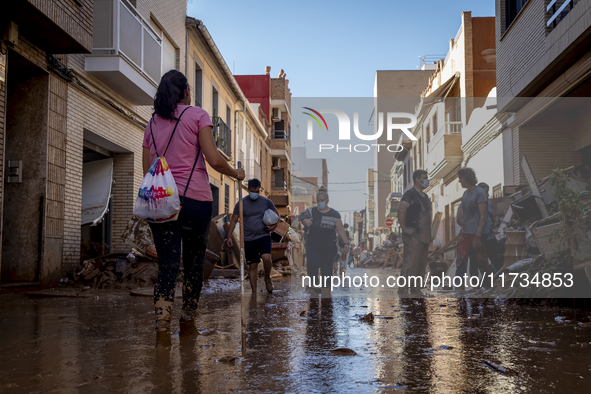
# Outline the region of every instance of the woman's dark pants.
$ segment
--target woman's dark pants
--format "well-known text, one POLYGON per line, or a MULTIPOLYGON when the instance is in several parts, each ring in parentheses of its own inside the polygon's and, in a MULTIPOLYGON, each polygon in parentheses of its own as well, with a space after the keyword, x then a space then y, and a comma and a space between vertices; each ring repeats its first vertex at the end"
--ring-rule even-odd
POLYGON ((175 287, 181 260, 181 243, 182 245, 182 257, 184 269, 183 300, 182 318, 186 320, 192 319, 196 316, 203 279, 203 262, 206 249, 212 212, 212 201, 199 201, 187 198, 183 202, 182 208, 176 221, 161 223, 150 223, 158 258, 159 269, 154 292, 154 299, 156 319, 156 331, 162 331, 169 330, 175 294, 175 287))

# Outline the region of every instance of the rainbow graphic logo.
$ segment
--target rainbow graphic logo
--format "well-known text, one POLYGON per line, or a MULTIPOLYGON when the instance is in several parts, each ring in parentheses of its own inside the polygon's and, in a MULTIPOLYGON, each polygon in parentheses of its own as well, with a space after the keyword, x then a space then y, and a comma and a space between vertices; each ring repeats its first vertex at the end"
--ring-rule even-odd
MULTIPOLYGON (((317 111, 311 108, 307 107, 301 107, 308 110, 312 112, 317 115, 321 119, 324 124, 326 128, 326 131, 328 131, 328 127, 326 122, 323 116, 317 111)), ((322 124, 321 124, 319 119, 315 116, 312 114, 308 112, 302 112, 305 114, 313 118, 319 125, 321 129, 322 131, 323 129, 322 124)))

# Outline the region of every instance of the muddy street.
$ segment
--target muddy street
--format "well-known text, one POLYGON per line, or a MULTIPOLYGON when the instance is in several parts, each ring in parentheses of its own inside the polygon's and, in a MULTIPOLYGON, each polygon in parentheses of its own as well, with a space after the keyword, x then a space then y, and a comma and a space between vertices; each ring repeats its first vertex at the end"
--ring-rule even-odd
POLYGON ((179 336, 177 323, 173 325, 171 349, 155 348, 152 297, 134 297, 123 291, 92 291, 84 298, 31 298, 22 294, 0 296, 0 389, 3 393, 52 392, 192 393, 197 392, 474 392, 588 392, 591 387, 591 327, 589 311, 569 309, 514 306, 493 300, 455 299, 413 299, 321 298, 304 294, 292 294, 288 281, 278 281, 274 294, 260 293, 247 299, 247 358, 240 358, 240 294, 234 286, 223 292, 204 291, 197 323, 201 335, 179 336), (359 320, 370 312, 374 315, 373 323, 359 320))

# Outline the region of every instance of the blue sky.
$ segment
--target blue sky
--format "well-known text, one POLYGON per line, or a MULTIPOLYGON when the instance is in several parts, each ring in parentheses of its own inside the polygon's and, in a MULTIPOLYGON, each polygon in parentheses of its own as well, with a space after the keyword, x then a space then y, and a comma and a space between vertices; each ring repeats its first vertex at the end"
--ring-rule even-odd
MULTIPOLYGON (((333 98, 320 105, 317 100, 306 100, 307 97, 341 98, 345 97, 362 98, 373 97, 375 70, 417 69, 420 55, 446 54, 449 47, 449 40, 455 36, 461 24, 461 12, 471 11, 473 17, 494 15, 494 0, 415 1, 401 0, 379 1, 283 1, 189 0, 188 15, 203 21, 234 74, 264 74, 265 66, 271 66, 271 76, 276 78, 281 68, 286 71, 292 94, 292 146, 306 146, 305 128, 306 116, 301 116, 297 103, 319 108, 335 108, 333 98)), ((373 154, 319 153, 316 144, 307 143, 308 157, 322 157, 328 160, 330 205, 345 215, 365 207, 365 185, 367 169, 373 166, 373 154)), ((367 131, 369 127, 366 122, 359 126, 367 131)), ((371 101, 360 111, 371 108, 371 101)), ((354 106, 360 102, 353 99, 354 106)), ((369 118, 366 113, 361 119, 369 118)))
POLYGON ((494 0, 412 1, 405 0, 331 1, 285 1, 189 0, 188 15, 203 20, 231 70, 234 66, 235 74, 264 74, 264 66, 272 66, 271 75, 276 77, 280 69, 284 69, 290 82, 292 94, 299 97, 372 97, 375 71, 393 69, 416 69, 421 54, 447 54, 450 39, 455 37, 460 25, 460 16, 463 11, 472 11, 472 16, 494 16, 494 0))

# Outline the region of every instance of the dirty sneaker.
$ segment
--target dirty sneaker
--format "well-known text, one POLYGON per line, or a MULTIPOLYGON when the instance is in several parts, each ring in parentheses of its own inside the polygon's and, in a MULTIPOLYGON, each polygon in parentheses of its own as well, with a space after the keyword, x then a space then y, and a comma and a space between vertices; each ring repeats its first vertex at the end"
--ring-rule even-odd
POLYGON ((266 277, 268 278, 265 278, 266 290, 267 288, 268 293, 272 293, 274 289, 274 286, 271 278, 270 277, 266 277))

